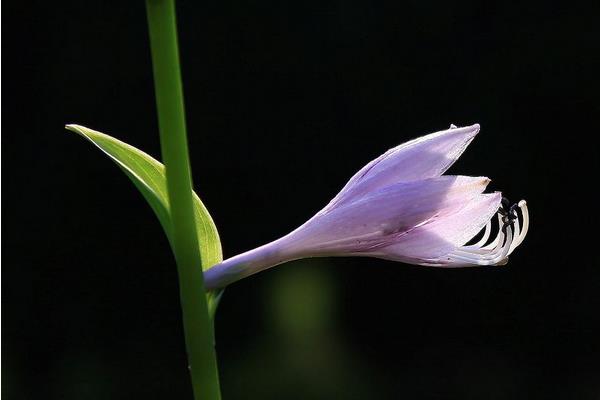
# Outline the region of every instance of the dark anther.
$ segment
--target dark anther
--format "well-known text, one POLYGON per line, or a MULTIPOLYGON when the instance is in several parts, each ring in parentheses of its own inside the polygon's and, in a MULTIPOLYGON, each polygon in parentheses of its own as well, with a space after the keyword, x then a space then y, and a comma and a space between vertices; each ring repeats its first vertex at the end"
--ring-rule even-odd
POLYGON ((502 215, 502 220, 503 224, 502 229, 503 233, 506 233, 506 228, 513 225, 514 221, 518 219, 518 215, 516 211, 518 207, 517 203, 510 205, 510 201, 506 197, 502 197, 501 203, 501 207, 500 207, 498 212, 502 215))

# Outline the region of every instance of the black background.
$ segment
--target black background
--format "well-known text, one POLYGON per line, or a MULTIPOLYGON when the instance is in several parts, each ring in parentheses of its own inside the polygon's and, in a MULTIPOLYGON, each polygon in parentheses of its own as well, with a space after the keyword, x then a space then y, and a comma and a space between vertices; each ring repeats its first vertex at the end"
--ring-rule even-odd
MULTIPOLYGON (((217 316, 217 342, 224 399, 300 399, 357 398, 596 399, 600 396, 600 349, 598 328, 600 273, 597 239, 597 201, 600 70, 598 8, 578 3, 488 2, 256 1, 178 2, 182 64, 195 186, 219 226, 225 255, 231 256, 286 234, 322 207, 357 169, 392 146, 419 135, 456 125, 482 124, 480 135, 450 172, 492 177, 492 189, 503 190, 511 199, 527 198, 532 218, 530 234, 506 267, 456 270, 428 269, 372 259, 343 258, 294 262, 237 283, 226 291, 217 316)), ((78 123, 108 133, 160 158, 144 5, 141 1, 44 2, 7 2, 3 5, 2 270, 2 389, 6 399, 191 398, 182 335, 175 268, 168 244, 149 207, 121 171, 88 143, 63 129, 64 123, 78 123)))

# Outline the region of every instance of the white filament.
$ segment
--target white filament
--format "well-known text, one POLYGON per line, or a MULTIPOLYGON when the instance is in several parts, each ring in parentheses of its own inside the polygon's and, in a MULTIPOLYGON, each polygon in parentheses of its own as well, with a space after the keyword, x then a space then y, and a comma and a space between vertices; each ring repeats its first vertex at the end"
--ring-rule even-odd
POLYGON ((514 239, 508 254, 510 255, 523 241, 527 233, 529 225, 529 215, 527 205, 525 200, 521 200, 518 205, 521 210, 523 219, 521 232, 515 234, 515 239, 514 239))
POLYGON ((505 238, 505 233, 500 230, 498 235, 499 239, 496 247, 489 251, 481 252, 482 251, 462 250, 460 248, 449 254, 450 260, 462 264, 473 265, 495 265, 500 263, 507 257, 513 237, 512 227, 508 226, 506 230, 506 241, 505 238))
POLYGON ((483 236, 478 242, 471 246, 479 248, 483 246, 487 241, 488 240, 491 233, 491 221, 492 220, 488 221, 485 227, 484 235, 483 236))

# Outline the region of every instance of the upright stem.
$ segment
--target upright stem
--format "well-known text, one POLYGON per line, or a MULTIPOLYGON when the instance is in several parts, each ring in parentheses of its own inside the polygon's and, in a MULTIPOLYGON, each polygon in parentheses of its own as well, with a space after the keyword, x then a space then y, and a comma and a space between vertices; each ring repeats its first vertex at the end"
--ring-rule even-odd
POLYGON ((199 247, 194 220, 191 175, 188 152, 182 87, 180 72, 174 0, 146 0, 154 76, 162 155, 166 170, 167 186, 172 222, 173 241, 172 245, 178 268, 180 293, 186 346, 194 396, 196 400, 211 400, 220 399, 220 393, 215 353, 212 321, 209 316, 205 294, 199 247))

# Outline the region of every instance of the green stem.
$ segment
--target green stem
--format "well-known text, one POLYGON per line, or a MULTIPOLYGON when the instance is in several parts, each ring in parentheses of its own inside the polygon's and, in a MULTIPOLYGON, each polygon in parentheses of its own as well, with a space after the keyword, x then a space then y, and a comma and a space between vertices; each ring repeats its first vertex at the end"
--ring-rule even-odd
POLYGON ((182 86, 180 72, 174 0, 146 0, 154 76, 162 154, 166 170, 167 186, 172 222, 173 239, 172 245, 178 268, 180 295, 186 346, 194 396, 196 400, 213 400, 220 399, 220 393, 214 343, 214 335, 212 322, 209 316, 204 288, 200 254, 193 211, 192 185, 187 143, 182 86))

